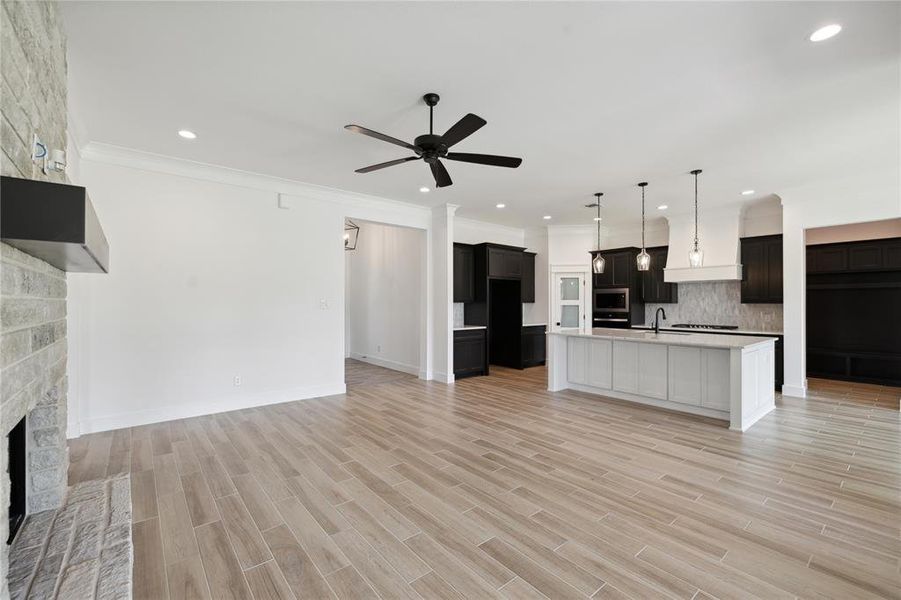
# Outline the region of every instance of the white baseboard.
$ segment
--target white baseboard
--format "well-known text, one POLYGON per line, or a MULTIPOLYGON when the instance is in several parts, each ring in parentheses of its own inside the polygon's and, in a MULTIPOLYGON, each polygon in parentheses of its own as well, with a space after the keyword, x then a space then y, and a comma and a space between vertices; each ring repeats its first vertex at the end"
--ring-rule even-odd
POLYGON ((449 384, 454 383, 455 379, 454 375, 438 371, 434 371, 432 374, 431 380, 449 384))
POLYGON ((742 427, 734 427, 730 425, 730 429, 734 431, 739 431, 743 432, 747 430, 758 421, 767 415, 775 409, 775 402, 771 402, 768 404, 759 408, 756 412, 749 416, 746 416, 741 419, 742 423, 742 427))
POLYGON ((420 373, 419 365, 413 365, 376 357, 350 352, 350 358, 352 359, 382 367, 418 376, 420 373))
POLYGON ((342 394, 346 392, 345 383, 327 384, 275 391, 253 396, 215 401, 200 402, 189 404, 175 405, 98 417, 82 420, 78 423, 80 435, 199 416, 213 414, 313 398, 342 394))
POLYGON ((802 398, 806 398, 807 393, 807 389, 806 384, 802 386, 783 385, 781 391, 784 396, 788 396, 802 398))

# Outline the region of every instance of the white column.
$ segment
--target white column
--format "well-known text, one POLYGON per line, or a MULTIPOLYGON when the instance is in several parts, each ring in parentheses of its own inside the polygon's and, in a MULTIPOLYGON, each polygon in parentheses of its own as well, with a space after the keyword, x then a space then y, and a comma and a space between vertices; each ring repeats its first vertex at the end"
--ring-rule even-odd
POLYGON ((430 246, 431 254, 432 274, 431 281, 433 301, 432 340, 432 379, 448 383, 454 382, 453 369, 453 244, 454 218, 458 205, 445 204, 433 208, 430 246))
POLYGON ((800 207, 783 202, 783 290, 784 370, 783 394, 796 397, 805 397, 807 388, 806 367, 806 257, 805 234, 802 223, 803 219, 796 214, 800 207))

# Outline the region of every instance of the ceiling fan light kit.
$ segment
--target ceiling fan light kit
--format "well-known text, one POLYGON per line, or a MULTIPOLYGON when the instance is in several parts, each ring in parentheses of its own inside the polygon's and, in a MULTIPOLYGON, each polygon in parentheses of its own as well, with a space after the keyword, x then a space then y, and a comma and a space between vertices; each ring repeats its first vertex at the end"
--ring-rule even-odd
POLYGON ((521 158, 481 154, 450 152, 450 148, 463 140, 487 124, 485 120, 471 113, 467 114, 442 135, 434 135, 434 108, 441 98, 435 93, 428 93, 423 96, 424 103, 429 107, 429 133, 416 137, 413 144, 354 124, 345 125, 345 129, 384 141, 413 151, 415 155, 369 166, 356 170, 357 173, 367 173, 403 163, 421 159, 429 165, 437 187, 446 187, 453 184, 450 176, 440 159, 511 168, 517 168, 522 162, 521 158))

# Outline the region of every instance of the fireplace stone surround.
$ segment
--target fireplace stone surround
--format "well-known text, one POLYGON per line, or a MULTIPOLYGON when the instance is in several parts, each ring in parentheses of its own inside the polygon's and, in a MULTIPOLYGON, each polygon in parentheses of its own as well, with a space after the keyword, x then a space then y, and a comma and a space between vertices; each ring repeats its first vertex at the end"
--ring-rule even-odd
MULTIPOLYGON (((13 427, 25 418, 25 437, 26 473, 24 478, 27 515, 60 507, 65 496, 68 456, 65 432, 66 426, 66 363, 67 359, 66 324, 66 274, 44 262, 5 244, 0 245, 0 370, 0 433, 5 438, 13 427)), ((8 508, 10 499, 10 482, 8 474, 8 446, 4 442, 0 447, 0 498, 0 534, 5 542, 9 532, 8 508)), ((0 547, 0 568, 3 586, 0 595, 5 592, 10 548, 4 542, 0 547)))

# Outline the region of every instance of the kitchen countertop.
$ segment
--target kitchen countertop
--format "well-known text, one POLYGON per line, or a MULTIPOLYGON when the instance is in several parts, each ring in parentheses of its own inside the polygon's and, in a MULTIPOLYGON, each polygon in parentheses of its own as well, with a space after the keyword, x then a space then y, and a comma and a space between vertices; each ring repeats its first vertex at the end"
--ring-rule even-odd
POLYGON ((486 329, 488 326, 480 325, 466 325, 459 327, 454 327, 453 329, 454 331, 473 330, 486 329))
POLYGON ((572 332, 550 332, 550 335, 577 337, 595 337, 607 339, 671 345, 735 349, 742 349, 757 345, 774 341, 775 337, 738 336, 706 333, 668 332, 657 334, 650 332, 630 329, 594 328, 591 333, 572 332))
MULTIPOLYGON (((765 336, 770 335, 781 336, 785 334, 781 331, 765 331, 741 329, 731 329, 727 330, 698 328, 682 328, 666 327, 662 326, 659 330, 664 331, 688 332, 701 333, 728 334, 757 335, 765 336)), ((643 325, 633 325, 632 329, 654 329, 653 325, 641 324, 643 325)))

